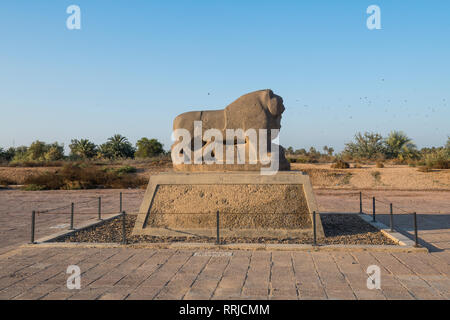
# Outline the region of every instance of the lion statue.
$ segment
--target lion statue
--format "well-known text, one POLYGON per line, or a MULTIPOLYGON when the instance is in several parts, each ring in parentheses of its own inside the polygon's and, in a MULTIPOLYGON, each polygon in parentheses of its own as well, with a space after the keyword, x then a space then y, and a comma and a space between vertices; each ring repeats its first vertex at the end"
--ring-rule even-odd
MULTIPOLYGON (((271 141, 277 137, 271 135, 272 129, 279 130, 281 127, 281 122, 282 114, 285 110, 282 98, 269 89, 256 91, 243 95, 222 110, 204 111, 195 111, 183 113, 179 115, 174 119, 173 126, 173 130, 184 129, 190 134, 190 137, 194 137, 194 124, 201 122, 202 137, 207 130, 214 129, 219 130, 224 138, 223 143, 227 138, 227 129, 240 130, 246 131, 249 129, 253 129, 259 132, 259 129, 267 129, 268 140, 267 150, 270 152, 274 145, 271 141)), ((289 170, 289 164, 285 158, 284 153, 284 149, 280 146, 276 145, 279 149, 280 170, 289 170)), ((247 165, 245 166, 229 166, 225 169, 235 170, 250 170, 257 169, 247 165)), ((180 170, 196 170, 185 165, 181 166, 174 166, 174 168, 180 170)), ((219 167, 215 166, 210 167, 206 166, 200 170, 211 170, 224 169, 219 167)), ((203 140, 201 146, 203 148, 208 145, 211 141, 203 140)), ((235 144, 241 143, 249 144, 247 137, 245 141, 234 141, 235 144)), ((194 151, 194 139, 192 139, 191 150, 194 151)), ((177 141, 173 144, 172 149, 177 145, 179 141, 177 141)))

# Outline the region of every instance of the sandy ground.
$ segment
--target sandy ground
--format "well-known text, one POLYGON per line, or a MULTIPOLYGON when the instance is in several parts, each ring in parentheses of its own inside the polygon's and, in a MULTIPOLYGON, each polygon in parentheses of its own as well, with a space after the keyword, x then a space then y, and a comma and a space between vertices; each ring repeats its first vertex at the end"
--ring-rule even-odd
MULTIPOLYGON (((443 190, 450 191, 450 170, 435 170, 431 172, 420 172, 415 168, 404 165, 387 165, 383 168, 377 168, 373 165, 363 165, 362 168, 338 169, 331 169, 329 164, 297 164, 295 163, 290 165, 292 170, 299 170, 307 172, 310 175, 314 189, 320 189, 327 188, 331 189, 358 190, 362 189, 371 190, 443 190)), ((57 167, 29 168, 0 167, 0 179, 4 178, 15 181, 19 184, 23 183, 26 177, 33 174, 47 171, 52 172, 58 169, 57 167)), ((153 173, 167 171, 171 171, 170 166, 152 166, 129 163, 138 169, 137 175, 146 179, 153 173)))
POLYGON ((404 165, 387 165, 383 168, 377 168, 373 165, 363 165, 362 168, 338 169, 331 169, 329 164, 292 164, 291 169, 305 171, 310 175, 312 182, 314 188, 350 189, 395 190, 450 190, 450 170, 435 170, 426 173, 420 172, 415 168, 404 165))
POLYGON ((59 167, 28 167, 24 168, 20 167, 0 167, 0 180, 4 179, 15 182, 22 185, 26 178, 32 175, 47 172, 55 172, 59 167))

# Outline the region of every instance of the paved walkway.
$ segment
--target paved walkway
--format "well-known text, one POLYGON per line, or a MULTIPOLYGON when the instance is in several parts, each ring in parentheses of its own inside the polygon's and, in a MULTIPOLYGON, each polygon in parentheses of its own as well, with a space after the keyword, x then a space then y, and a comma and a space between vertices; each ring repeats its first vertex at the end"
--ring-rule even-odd
POLYGON ((205 251, 166 250, 109 248, 74 249, 52 248, 41 249, 27 248, 10 258, 0 260, 0 299, 269 299, 450 299, 450 261, 432 254, 416 253, 377 253, 359 252, 349 253, 232 251, 230 256, 211 256, 205 251), (81 268, 81 290, 69 290, 66 286, 66 267, 72 264, 81 268), (367 279, 366 270, 369 265, 378 265, 381 269, 381 290, 369 290, 366 285, 367 279))
MULTIPOLYGON (((419 212, 420 236, 424 245, 431 249, 431 253, 341 252, 224 251, 168 250, 122 248, 19 248, 20 244, 27 243, 29 236, 29 212, 38 205, 40 210, 64 205, 69 201, 77 201, 97 197, 100 193, 104 197, 105 211, 115 211, 118 206, 118 191, 105 190, 100 192, 22 193, 0 194, 0 299, 262 299, 450 299, 450 212, 442 210, 437 213, 419 212), (81 289, 67 290, 66 282, 69 275, 65 273, 68 265, 78 265, 81 270, 81 289), (370 265, 378 265, 381 270, 381 289, 368 290, 366 269, 370 265)), ((51 228, 67 222, 67 216, 41 214, 38 218, 39 236, 53 233, 59 229, 51 228)), ((136 211, 143 192, 127 190, 124 196, 124 210, 136 211)), ((397 229, 406 234, 411 234, 412 219, 407 215, 396 217, 397 229)), ((317 196, 320 207, 332 208, 333 201, 342 206, 342 201, 336 201, 339 197, 333 199, 329 192, 322 196, 320 191, 317 196)), ((77 216, 76 222, 95 216, 95 206, 83 209, 94 215, 77 216)), ((378 219, 387 221, 386 210, 380 209, 378 219)), ((399 198, 397 202, 405 206, 408 202, 399 198)))

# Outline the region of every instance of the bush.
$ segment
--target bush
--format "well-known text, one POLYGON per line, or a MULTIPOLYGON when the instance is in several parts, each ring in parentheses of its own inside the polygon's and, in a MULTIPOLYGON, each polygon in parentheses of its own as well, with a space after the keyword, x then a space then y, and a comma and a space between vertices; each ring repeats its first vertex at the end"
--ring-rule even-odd
POLYGON ((40 161, 38 162, 47 161, 53 161, 62 160, 64 157, 64 147, 56 142, 52 144, 47 144, 44 142, 37 140, 30 145, 30 147, 26 147, 24 146, 16 148, 14 152, 14 158, 11 160, 15 162, 34 161, 40 161))
POLYGON ((350 168, 350 167, 349 163, 341 160, 337 160, 336 162, 331 165, 331 168, 340 169, 346 169, 350 168))
POLYGON ((149 139, 144 137, 137 141, 136 145, 137 149, 135 153, 135 157, 140 158, 149 158, 160 155, 165 153, 164 152, 163 145, 156 139, 149 139))
POLYGON ((2 148, 0 148, 0 162, 6 162, 6 163, 11 161, 14 157, 15 153, 15 149, 11 147, 12 148, 8 148, 10 149, 5 150, 2 148))
POLYGON ((429 154, 427 154, 424 158, 425 164, 427 168, 434 169, 449 169, 450 167, 450 158, 447 153, 445 149, 441 149, 429 154))
POLYGON ((355 159, 374 159, 383 158, 386 153, 386 149, 383 142, 383 138, 380 134, 376 133, 365 132, 365 134, 357 133, 354 138, 354 142, 347 143, 345 146, 345 149, 343 153, 348 155, 355 159))
POLYGON ((118 174, 137 173, 137 169, 135 167, 131 166, 123 166, 115 170, 118 174))
POLYGON ((85 164, 70 164, 65 166, 60 170, 53 173, 47 172, 28 177, 25 181, 25 190, 61 190, 103 188, 135 188, 147 184, 145 180, 127 172, 133 171, 133 167, 128 167, 120 172, 116 170, 104 170, 85 164))
POLYGON ((358 163, 355 163, 353 166, 353 168, 358 169, 362 168, 362 165, 358 163))

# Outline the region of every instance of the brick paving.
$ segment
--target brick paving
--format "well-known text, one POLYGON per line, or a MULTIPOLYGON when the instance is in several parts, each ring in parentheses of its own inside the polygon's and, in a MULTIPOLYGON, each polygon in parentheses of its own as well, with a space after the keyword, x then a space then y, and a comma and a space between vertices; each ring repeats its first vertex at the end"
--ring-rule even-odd
MULTIPOLYGON (((265 299, 450 299, 450 221, 446 197, 442 198, 441 210, 435 213, 417 208, 422 244, 429 248, 430 253, 377 252, 360 251, 350 252, 321 252, 251 251, 238 250, 228 251, 214 251, 125 248, 67 248, 19 247, 29 240, 29 219, 31 209, 46 209, 63 205, 68 201, 81 201, 102 195, 105 207, 104 212, 118 210, 118 190, 95 191, 39 192, 0 191, 0 299, 265 299), (68 276, 65 271, 69 265, 78 265, 81 270, 81 289, 68 289, 66 283, 68 276), (366 269, 371 265, 378 265, 381 271, 381 289, 368 290, 366 269)), ((41 214, 38 218, 38 236, 44 236, 60 230, 53 227, 67 222, 68 215, 49 215, 41 214)), ((136 211, 142 198, 142 191, 124 190, 124 210, 136 211)), ((412 233, 412 220, 408 215, 396 216, 397 230, 411 237, 412 233)), ((333 211, 333 196, 319 194, 317 198, 319 205, 333 211)), ((85 212, 93 211, 93 215, 81 215, 76 218, 77 223, 96 215, 95 205, 91 208, 84 208, 85 212)), ((389 222, 386 208, 379 207, 378 220, 389 222)), ((397 203, 407 206, 409 198, 397 199, 397 203)))

